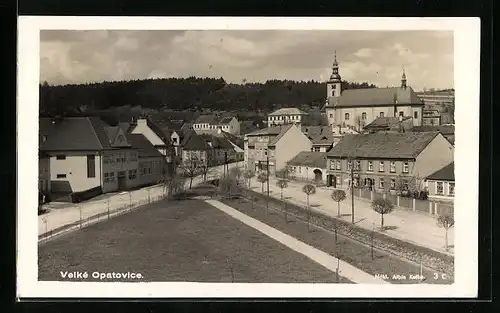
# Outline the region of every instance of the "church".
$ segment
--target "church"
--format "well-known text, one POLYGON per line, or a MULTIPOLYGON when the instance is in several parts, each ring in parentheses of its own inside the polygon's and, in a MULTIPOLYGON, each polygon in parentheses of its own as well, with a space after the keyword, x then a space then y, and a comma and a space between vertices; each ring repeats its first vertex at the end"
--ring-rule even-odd
POLYGON ((342 90, 341 77, 339 73, 339 67, 335 53, 331 76, 327 83, 327 95, 324 110, 328 123, 332 128, 340 126, 347 127, 353 127, 359 131, 366 125, 370 123, 378 117, 400 117, 402 118, 411 117, 413 126, 421 126, 424 104, 411 87, 407 86, 407 81, 405 71, 403 70, 401 81, 401 85, 397 87, 354 89, 342 90))

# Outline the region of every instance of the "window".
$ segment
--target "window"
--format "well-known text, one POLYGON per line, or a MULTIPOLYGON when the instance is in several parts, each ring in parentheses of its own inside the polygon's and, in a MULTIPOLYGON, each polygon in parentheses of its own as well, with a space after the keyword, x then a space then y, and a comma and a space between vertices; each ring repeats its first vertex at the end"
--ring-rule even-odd
POLYGON ((379 116, 382 117, 384 117, 384 112, 380 112, 379 116))
POLYGON ((133 169, 135 170, 129 170, 129 180, 133 180, 137 178, 137 170, 133 169))
POLYGON ((345 113, 344 118, 345 120, 349 120, 349 116, 350 118, 349 113, 345 113))
POLYGON ((333 118, 333 114, 331 112, 330 114, 330 118, 333 118))
POLYGON ((367 117, 366 112, 363 112, 361 118, 363 119, 361 120, 366 120, 366 115, 367 117))
POLYGON ((301 167, 299 165, 298 170, 298 172, 301 173, 301 167))
POLYGON ((357 161, 356 163, 356 167, 355 170, 360 170, 361 168, 361 161, 357 161))
POLYGON ((320 147, 314 147, 314 151, 316 152, 320 152, 320 147))
POLYGON ((373 171, 373 161, 368 161, 368 171, 373 171))
POLYGON ((109 175, 109 179, 110 181, 114 181, 115 179, 115 173, 114 172, 110 172, 109 175))
POLYGON ((454 196, 454 191, 455 183, 449 182, 448 195, 450 196, 454 196))
POLYGON ((66 178, 66 174, 57 174, 57 178, 59 179, 64 178, 66 178))
POLYGON ((331 160, 330 163, 330 169, 333 170, 334 170, 336 165, 336 161, 335 160, 331 160))
POLYGON ((404 112, 402 111, 400 111, 399 114, 400 117, 403 117, 404 116, 404 112))
POLYGON ((341 162, 342 161, 338 160, 336 162, 336 168, 337 170, 341 170, 341 162))
POLYGON ((390 188, 391 190, 395 190, 396 183, 395 179, 391 179, 390 188))
POLYGON ((395 163, 394 161, 390 161, 390 171, 391 173, 395 173, 396 172, 396 168, 395 163))
POLYGON ((103 162, 104 164, 108 164, 112 163, 112 157, 109 155, 104 155, 103 158, 103 162))
POLYGON ((332 87, 335 91, 336 88, 336 85, 334 85, 336 84, 332 85, 332 87))
POLYGON ((137 161, 138 157, 138 153, 136 151, 132 151, 131 153, 130 151, 129 160, 132 161, 137 161))
POLYGON ((443 182, 436 182, 436 194, 439 195, 443 195, 444 191, 443 193, 444 189, 443 186, 443 182))
POLYGON ((379 172, 383 172, 385 171, 384 166, 384 161, 380 161, 379 164, 379 172))
POLYGON ((379 188, 382 189, 384 188, 384 179, 380 179, 379 184, 379 188))
POLYGON ((415 111, 414 114, 414 118, 417 119, 418 117, 418 111, 415 111))
POLYGON ((65 160, 66 158, 66 156, 64 155, 57 155, 56 158, 58 160, 65 160))
POLYGON ((403 162, 403 173, 409 173, 409 163, 407 162, 403 162))
POLYGON ((352 161, 348 161, 347 166, 347 170, 351 170, 352 165, 352 161))
POLYGON ((109 181, 109 173, 104 173, 104 180, 103 178, 104 182, 104 183, 108 183, 109 181))
POLYGON ((95 176, 95 155, 87 155, 87 177, 90 178, 94 178, 95 176))

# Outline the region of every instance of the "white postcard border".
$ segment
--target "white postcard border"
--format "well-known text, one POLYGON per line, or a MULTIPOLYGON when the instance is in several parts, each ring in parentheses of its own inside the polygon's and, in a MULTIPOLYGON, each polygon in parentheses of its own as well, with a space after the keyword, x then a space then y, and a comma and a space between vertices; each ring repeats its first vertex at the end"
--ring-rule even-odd
POLYGON ((151 297, 168 298, 239 297, 244 298, 269 297, 286 298, 290 297, 341 298, 363 297, 368 298, 473 297, 477 296, 478 274, 478 189, 479 139, 480 21, 476 18, 323 18, 203 17, 84 17, 20 16, 18 26, 18 151, 17 260, 17 294, 19 298, 34 297, 116 297, 146 298, 151 297), (334 30, 449 30, 454 32, 455 121, 457 126, 455 130, 455 169, 456 185, 455 208, 455 283, 451 285, 373 285, 300 284, 176 283, 148 283, 38 282, 37 250, 38 246, 37 200, 38 144, 38 113, 40 65, 39 49, 41 29, 72 29, 77 30, 116 29, 139 30, 168 29, 173 30, 195 29, 232 30, 282 29, 311 30, 323 29, 334 30))

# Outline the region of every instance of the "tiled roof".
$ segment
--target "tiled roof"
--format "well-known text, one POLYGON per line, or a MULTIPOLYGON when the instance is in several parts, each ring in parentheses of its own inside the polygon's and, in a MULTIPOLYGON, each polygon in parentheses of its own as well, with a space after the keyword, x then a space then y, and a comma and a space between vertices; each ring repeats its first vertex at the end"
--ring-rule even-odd
POLYGON ((339 97, 329 98, 329 106, 340 107, 374 106, 381 105, 393 105, 397 99, 397 105, 424 105, 420 98, 416 94, 411 87, 404 88, 400 87, 390 87, 386 88, 377 88, 355 89, 350 89, 343 91, 339 97))
POLYGON ((231 149, 234 147, 233 146, 226 138, 214 136, 215 135, 201 134, 203 135, 198 135, 202 137, 202 138, 207 144, 210 143, 212 148, 221 149, 231 149))
POLYGON ((313 167, 326 168, 327 162, 327 154, 328 153, 324 152, 302 151, 289 161, 287 165, 296 166, 304 166, 313 167))
POLYGON ((454 181, 455 181, 454 172, 454 162, 452 162, 434 173, 428 176, 427 179, 434 180, 454 181))
POLYGON ((271 127, 260 129, 257 130, 247 134, 247 136, 261 136, 276 135, 280 134, 281 131, 284 126, 273 126, 271 127))
POLYGON ((329 157, 345 157, 368 158, 377 158, 396 159, 400 158, 407 159, 412 159, 417 157, 420 153, 438 134, 437 132, 405 132, 403 133, 379 133, 352 135, 345 135, 338 144, 333 147, 328 154, 329 157))
POLYGON ((290 115, 307 115, 307 113, 297 108, 281 108, 267 115, 269 116, 273 116, 290 115))
POLYGON ((183 147, 183 150, 206 150, 210 149, 209 145, 206 142, 200 135, 196 134, 195 134, 191 136, 190 136, 187 140, 183 147))
POLYGON ((129 132, 131 127, 131 123, 126 122, 122 122, 118 124, 118 127, 120 127, 124 133, 128 133, 129 132))
POLYGON ((453 135, 454 133, 455 127, 452 125, 443 125, 439 126, 414 126, 413 129, 414 132, 432 132, 436 131, 441 133, 444 135, 453 135))
POLYGON ((302 126, 301 129, 304 134, 309 138, 314 145, 331 145, 335 140, 330 126, 302 126))
POLYGON ((225 117, 221 118, 218 122, 218 124, 223 125, 228 124, 232 121, 233 117, 225 117))
POLYGON ((208 150, 213 148, 216 149, 233 149, 233 146, 227 139, 211 135, 205 134, 195 134, 190 136, 183 148, 185 150, 208 150))
MULTIPOLYGON (((399 117, 378 117, 370 123, 363 127, 366 129, 377 128, 385 128, 398 127, 401 122, 399 117)), ((412 118, 407 116, 402 118, 403 122, 404 121, 412 118)))
POLYGON ((53 132, 55 128, 55 123, 53 123, 53 119, 49 118, 40 118, 39 121, 39 147, 41 147, 44 141, 45 141, 50 137, 53 132))
POLYGON ((244 148, 244 140, 241 138, 224 131, 222 131, 217 135, 224 138, 231 142, 237 146, 241 148, 244 148))
MULTIPOLYGON (((45 151, 72 151, 87 150, 92 151, 106 149, 110 149, 110 142, 105 130, 106 124, 97 117, 67 117, 59 120, 54 123, 50 135, 45 142, 43 142, 40 148, 45 151)), ((46 120, 41 123, 46 127, 48 123, 46 120)))
POLYGON ((183 131, 183 135, 181 139, 181 145, 183 148, 191 136, 196 135, 196 132, 192 129, 187 129, 183 131))
POLYGON ((269 146, 271 147, 276 145, 276 144, 284 135, 290 128, 294 126, 293 124, 286 124, 288 125, 283 125, 279 134, 269 142, 269 146))
POLYGON ((144 135, 140 134, 133 134, 127 133, 126 137, 129 143, 131 144, 132 148, 138 149, 138 154, 139 158, 154 157, 163 157, 163 156, 147 139, 144 135))
POLYGON ((209 124, 213 122, 216 118, 214 115, 201 115, 195 120, 194 124, 207 123, 209 124))

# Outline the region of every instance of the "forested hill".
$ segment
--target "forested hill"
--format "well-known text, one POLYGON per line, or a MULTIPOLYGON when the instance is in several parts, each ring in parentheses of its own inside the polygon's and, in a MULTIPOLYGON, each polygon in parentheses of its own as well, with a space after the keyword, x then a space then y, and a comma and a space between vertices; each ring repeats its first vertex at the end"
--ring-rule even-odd
MULTIPOLYGON (((235 111, 254 111, 261 110, 266 111, 281 107, 308 105, 312 107, 320 107, 324 104, 326 88, 325 83, 313 81, 303 82, 284 80, 270 80, 264 83, 229 84, 222 78, 202 78, 190 77, 188 78, 170 78, 96 83, 75 85, 64 85, 52 86, 44 82, 40 87, 40 113, 44 115, 68 114, 78 112, 83 108, 93 111, 128 105, 134 106, 139 105, 146 108, 155 109, 168 109, 178 111, 199 111, 203 108, 212 110, 235 111)), ((362 88, 371 88, 376 86, 366 83, 343 82, 343 89, 362 88)))

